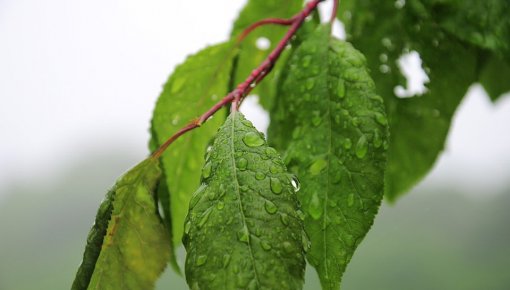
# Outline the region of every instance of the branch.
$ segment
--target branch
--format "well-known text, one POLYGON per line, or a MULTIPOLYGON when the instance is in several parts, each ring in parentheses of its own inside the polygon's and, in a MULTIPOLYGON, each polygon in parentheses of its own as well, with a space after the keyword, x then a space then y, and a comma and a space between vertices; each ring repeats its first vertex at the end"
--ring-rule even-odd
MULTIPOLYGON (((314 0, 307 3, 304 9, 289 20, 292 20, 290 27, 284 36, 275 48, 261 64, 258 68, 254 69, 245 81, 240 84, 231 92, 198 118, 179 130, 173 135, 153 153, 151 157, 155 159, 159 158, 170 145, 181 136, 190 131, 200 126, 204 123, 221 108, 229 103, 233 103, 232 107, 232 111, 237 111, 243 99, 258 83, 262 81, 271 70, 285 48, 307 17, 316 9, 319 3, 326 0, 314 0)), ((247 28, 248 33, 254 29, 264 24, 264 20, 254 24, 247 28)), ((274 21, 275 19, 265 21, 274 21)))

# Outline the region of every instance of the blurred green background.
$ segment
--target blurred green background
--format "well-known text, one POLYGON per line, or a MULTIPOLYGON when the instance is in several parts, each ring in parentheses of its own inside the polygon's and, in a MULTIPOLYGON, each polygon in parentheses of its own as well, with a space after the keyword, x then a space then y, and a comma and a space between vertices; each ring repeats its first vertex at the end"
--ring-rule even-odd
MULTIPOLYGON (((510 289, 510 182, 509 190, 491 194, 485 193, 483 198, 469 196, 438 184, 420 187, 393 205, 384 204, 372 229, 356 253, 344 277, 343 289, 460 289, 510 289)), ((8 187, 9 194, 0 200, 0 290, 51 289, 69 289, 75 272, 80 262, 87 233, 91 225, 97 208, 107 188, 113 184, 113 180, 138 160, 141 156, 113 149, 102 152, 85 152, 85 158, 62 171, 62 176, 49 183, 25 182, 11 183, 8 187)), ((157 289, 187 289, 183 279, 168 271, 158 283, 157 289)), ((315 273, 309 268, 307 273, 306 289, 320 289, 315 273)))

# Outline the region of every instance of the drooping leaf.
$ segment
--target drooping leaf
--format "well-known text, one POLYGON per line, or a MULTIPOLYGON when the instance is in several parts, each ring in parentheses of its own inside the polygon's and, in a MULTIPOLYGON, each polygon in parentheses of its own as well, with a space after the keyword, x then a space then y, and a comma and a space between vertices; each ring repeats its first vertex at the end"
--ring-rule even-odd
MULTIPOLYGON (((271 50, 275 48, 277 44, 286 32, 287 28, 273 25, 268 25, 251 32, 247 38, 243 40, 240 46, 241 50, 239 54, 235 77, 235 85, 245 80, 256 67, 263 62, 271 50), (269 47, 266 49, 261 49, 257 47, 257 40, 262 39, 269 41, 269 47)), ((243 8, 234 24, 232 32, 232 37, 237 37, 248 27, 257 21, 267 18, 289 18, 300 11, 303 5, 303 1, 299 0, 286 0, 282 1, 264 0, 249 0, 245 7, 243 8)), ((285 52, 273 69, 270 75, 253 90, 253 94, 257 94, 261 97, 260 102, 264 108, 269 109, 272 105, 274 97, 277 80, 280 75, 283 61, 286 57, 285 52)))
POLYGON ((188 252, 186 260, 186 278, 191 289, 302 289, 305 264, 304 257, 304 247, 307 242, 299 215, 297 201, 294 190, 291 184, 292 176, 288 174, 282 160, 274 149, 266 145, 263 137, 241 113, 233 112, 220 129, 208 154, 202 174, 202 185, 193 195, 185 229, 184 244, 188 252))
POLYGON ((160 176, 159 162, 151 158, 143 161, 120 178, 109 192, 105 200, 101 205, 94 225, 89 235, 83 261, 72 287, 73 290, 84 289, 132 289, 140 290, 153 288, 155 282, 166 266, 170 257, 170 237, 158 215, 154 196, 154 192, 160 176))
POLYGON ((477 69, 479 49, 455 37, 438 24, 438 14, 420 0, 401 1, 347 0, 340 3, 339 15, 346 24, 348 39, 366 56, 369 67, 377 87, 377 93, 384 98, 387 110, 391 134, 388 156, 388 163, 385 181, 385 194, 388 199, 393 200, 410 189, 429 172, 443 148, 453 115, 468 88, 477 78, 477 69), (429 80, 426 93, 410 98, 400 98, 395 95, 396 86, 406 86, 404 77, 400 71, 397 62, 402 55, 411 51, 418 51, 429 80))
POLYGON ((356 248, 372 225, 383 195, 383 185, 388 129, 382 98, 376 95, 374 84, 368 73, 363 55, 347 43, 330 37, 330 26, 322 26, 300 45, 292 56, 287 67, 288 72, 279 91, 269 130, 269 137, 281 140, 279 147, 286 151, 285 160, 290 171, 298 175, 303 184, 298 196, 305 214, 305 229, 311 241, 311 248, 307 255, 308 261, 317 269, 323 289, 338 289, 341 277, 356 248))
MULTIPOLYGON (((190 57, 176 69, 165 85, 154 110, 152 124, 152 138, 150 144, 152 151, 161 145, 175 132, 206 111, 228 93, 228 88, 233 59, 237 52, 234 42, 228 42, 209 47, 190 57)), ((168 187, 157 191, 164 193, 160 201, 168 201, 162 205, 166 214, 170 213, 171 217, 164 217, 168 224, 170 220, 174 246, 178 246, 181 242, 184 221, 191 194, 199 183, 200 175, 200 169, 203 165, 202 156, 209 141, 224 120, 221 113, 203 125, 199 134, 192 132, 181 137, 162 155, 162 168, 165 181, 160 184, 168 187)))

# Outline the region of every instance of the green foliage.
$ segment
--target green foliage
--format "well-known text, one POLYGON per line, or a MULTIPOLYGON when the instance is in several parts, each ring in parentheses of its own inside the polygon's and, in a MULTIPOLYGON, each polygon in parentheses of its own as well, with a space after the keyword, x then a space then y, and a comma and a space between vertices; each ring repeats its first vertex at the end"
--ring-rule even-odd
POLYGON ((307 256, 308 260, 317 270, 324 289, 338 289, 343 272, 355 249, 370 228, 383 196, 383 185, 388 129, 382 100, 375 92, 375 86, 366 69, 364 57, 349 44, 330 37, 330 26, 321 26, 295 50, 286 68, 287 74, 278 93, 279 97, 273 113, 269 136, 279 141, 279 149, 285 150, 285 160, 290 171, 298 175, 303 184, 298 196, 305 214, 305 229, 311 239, 311 249, 307 256))
MULTIPOLYGON (((410 189, 415 184, 431 169, 442 149, 455 111, 470 85, 478 79, 481 60, 479 56, 483 49, 491 47, 504 51, 505 46, 479 43, 480 47, 473 46, 481 39, 468 43, 464 42, 467 32, 459 36, 451 34, 454 27, 475 33, 475 27, 462 25, 463 19, 445 21, 462 15, 459 5, 464 9, 470 9, 462 3, 478 1, 422 1, 418 0, 402 1, 383 1, 367 0, 359 1, 348 0, 342 1, 339 16, 346 24, 348 38, 366 57, 379 94, 384 98, 390 124, 391 136, 385 185, 387 199, 393 200, 410 189), (394 92, 396 86, 405 86, 397 61, 402 55, 411 51, 417 51, 420 55, 429 80, 426 94, 403 99, 396 96, 394 92)), ((497 21, 507 28, 492 30, 493 26, 485 25, 485 35, 499 35, 508 29, 508 21, 500 17, 497 21)), ((480 18, 490 14, 487 6, 480 3, 477 7, 486 9, 480 18)), ((485 40, 489 42, 494 37, 489 37, 485 40)))
POLYGON ((188 253, 186 261, 186 276, 191 289, 302 289, 305 264, 303 246, 307 246, 307 241, 298 212, 297 198, 291 184, 293 176, 288 174, 284 165, 276 150, 266 145, 263 137, 241 113, 233 112, 218 132, 213 145, 206 158, 206 164, 202 172, 203 183, 193 196, 185 229, 186 234, 184 240, 188 253))
POLYGON ((161 174, 158 161, 153 159, 147 159, 136 166, 119 179, 113 188, 108 193, 98 212, 96 223, 90 231, 83 261, 72 287, 73 290, 84 289, 152 289, 156 280, 164 269, 171 255, 169 246, 170 238, 158 215, 154 195, 154 191, 161 174))
MULTIPOLYGON (((286 29, 282 27, 268 26, 258 28, 249 35, 240 45, 241 51, 240 51, 234 80, 236 84, 242 82, 250 75, 251 71, 261 63, 266 57, 269 51, 275 48, 278 42, 284 34, 286 29), (270 47, 266 50, 259 49, 256 44, 259 38, 264 38, 269 41, 270 47)), ((267 1, 253 0, 249 0, 234 23, 232 34, 233 37, 240 35, 245 29, 255 22, 269 17, 276 18, 290 18, 302 8, 303 0, 267 1)), ((275 90, 278 77, 281 73, 281 69, 284 61, 280 61, 275 66, 271 74, 258 86, 254 89, 253 94, 257 94, 261 95, 260 102, 265 109, 270 109, 273 103, 275 96, 275 90)))
MULTIPOLYGON (((151 149, 154 150, 168 139, 171 135, 207 110, 227 93, 232 65, 232 60, 237 51, 233 42, 229 42, 209 47, 190 57, 182 64, 176 68, 166 84, 157 102, 153 115, 151 149)), ((180 245, 183 232, 183 226, 191 194, 199 183, 200 175, 200 169, 203 165, 202 155, 208 143, 224 119, 220 115, 203 125, 199 134, 190 133, 172 144, 172 149, 164 153, 162 157, 162 166, 164 170, 164 181, 162 185, 167 187, 157 190, 163 193, 162 198, 165 213, 170 213, 172 217, 165 217, 171 224, 173 244, 180 245)))
MULTIPOLYGON (((157 102, 152 121, 150 148, 154 151, 165 143, 172 146, 139 164, 119 180, 101 205, 87 241, 84 257, 72 289, 150 289, 168 261, 179 272, 173 250, 183 241, 186 248, 186 279, 191 289, 302 289, 306 255, 308 262, 317 270, 323 289, 339 289, 342 276, 356 249, 372 225, 383 197, 393 200, 410 189, 430 170, 443 148, 453 116, 465 93, 474 82, 480 82, 494 101, 510 89, 510 18, 506 17, 510 4, 509 0, 408 0, 404 1, 342 0, 337 16, 345 23, 349 43, 333 38, 330 23, 321 25, 316 11, 303 10, 308 19, 290 41, 290 49, 265 61, 270 49, 275 48, 285 32, 285 28, 264 26, 252 32, 241 43, 238 38, 247 27, 264 18, 289 18, 300 10, 303 1, 250 0, 235 21, 231 41, 209 47, 191 56, 174 70, 157 102), (229 117, 217 110, 248 93, 254 79, 243 82, 261 63, 274 66, 272 73, 252 93, 260 95, 262 104, 270 113, 269 143, 285 155, 283 159, 243 115, 234 109, 229 117), (429 79, 424 94, 412 96, 397 95, 395 88, 407 86, 397 61, 408 53, 418 53, 429 79), (256 42, 263 37, 271 43, 268 51, 257 48, 256 42), (203 124, 193 121, 200 116, 208 117, 213 113, 220 114, 203 124), (240 89, 219 102, 239 82, 240 89), (158 202, 164 215, 162 220, 158 214, 158 202), (204 162, 203 153, 211 142, 204 162), (199 126, 199 132, 187 132, 199 126)), ((253 72, 267 71, 272 68, 263 66, 253 72)))

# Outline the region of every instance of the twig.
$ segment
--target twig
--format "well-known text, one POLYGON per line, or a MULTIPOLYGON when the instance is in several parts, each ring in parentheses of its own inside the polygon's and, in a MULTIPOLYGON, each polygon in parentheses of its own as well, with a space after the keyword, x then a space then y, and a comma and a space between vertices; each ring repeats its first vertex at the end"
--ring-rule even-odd
MULTIPOLYGON (((197 119, 192 121, 187 125, 179 130, 164 143, 152 154, 152 158, 156 159, 160 157, 163 153, 173 142, 186 133, 200 126, 204 123, 221 108, 229 103, 233 103, 232 108, 233 111, 237 111, 243 99, 258 83, 264 79, 267 74, 271 71, 274 65, 289 42, 304 21, 317 7, 319 3, 326 0, 314 0, 307 3, 304 9, 293 17, 291 18, 292 22, 287 32, 275 48, 261 64, 258 68, 254 69, 245 81, 240 84, 232 91, 197 119)), ((252 30, 261 25, 256 23, 254 28, 252 30)))

